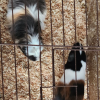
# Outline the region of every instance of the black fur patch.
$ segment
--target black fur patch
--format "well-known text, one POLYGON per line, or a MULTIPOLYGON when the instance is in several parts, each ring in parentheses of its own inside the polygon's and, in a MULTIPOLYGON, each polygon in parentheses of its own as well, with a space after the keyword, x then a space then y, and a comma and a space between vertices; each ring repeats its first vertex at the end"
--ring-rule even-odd
POLYGON ((71 87, 70 90, 70 96, 74 96, 78 95, 78 96, 80 95, 84 95, 84 84, 76 83, 78 84, 74 83, 73 86, 77 86, 77 89, 76 88, 76 87, 71 87), (76 92, 76 90, 77 91, 77 95, 76 92))
POLYGON ((35 35, 36 35, 36 34, 41 32, 40 23, 40 22, 34 20, 30 15, 25 15, 27 16, 23 15, 24 16, 20 16, 16 21, 12 27, 10 32, 13 40, 17 39, 26 38, 27 41, 27 34, 32 35, 30 36, 35 35))
POLYGON ((66 100, 59 94, 55 96, 57 97, 54 98, 54 100, 66 100))
MULTIPOLYGON (((65 69, 70 69, 74 71, 75 71, 75 60, 76 62, 76 71, 79 71, 80 70, 82 66, 81 62, 82 60, 86 62, 86 55, 84 51, 83 50, 81 55, 80 52, 80 50, 76 51, 75 50, 71 50, 71 52, 69 54, 67 63, 65 65, 65 69), (76 57, 75 59, 75 55, 76 53, 76 57)), ((81 44, 77 43, 72 46, 81 46, 79 45, 81 44)), ((80 49, 80 47, 74 47, 71 49, 80 49)), ((82 47, 82 49, 83 49, 83 48, 82 47)))
POLYGON ((28 56, 29 59, 33 61, 36 61, 36 57, 32 56, 28 56))

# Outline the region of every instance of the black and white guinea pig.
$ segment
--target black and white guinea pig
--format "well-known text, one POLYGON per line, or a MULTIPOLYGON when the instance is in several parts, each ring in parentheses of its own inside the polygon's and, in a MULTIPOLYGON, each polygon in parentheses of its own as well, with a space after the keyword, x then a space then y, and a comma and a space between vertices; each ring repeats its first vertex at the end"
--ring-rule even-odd
MULTIPOLYGON (((46 14, 46 5, 45 0, 9 0, 8 4, 7 17, 7 25, 10 32, 12 38, 15 43, 22 44, 26 44, 28 43, 30 45, 39 45, 39 41, 40 41, 40 45, 41 45, 43 45, 42 40, 43 39, 39 36, 39 32, 40 34, 44 28, 44 22, 46 14), (14 20, 13 22, 12 17, 14 20), (12 15, 13 12, 13 16, 12 15), (12 10, 13 8, 13 11, 12 10)), ((18 46, 25 55, 26 56, 31 60, 36 61, 38 61, 40 57, 40 47, 38 46, 27 46, 29 47, 22 45, 23 46, 18 46), (27 49, 28 47, 28 52, 27 53, 27 49)), ((41 46, 41 52, 43 49, 43 47, 41 46)))
POLYGON ((83 49, 82 44, 81 44, 77 42, 77 43, 74 44, 72 48, 73 50, 70 51, 67 62, 65 65, 65 81, 64 78, 64 73, 62 76, 57 86, 58 86, 55 91, 55 99, 53 100, 76 100, 76 94, 77 96, 77 100, 83 100, 84 94, 84 86, 85 82, 86 64, 86 55, 84 51, 81 49, 83 49), (75 75, 75 61, 76 63, 76 78, 75 75), (64 86, 64 82, 65 82, 65 86, 68 86, 64 88, 65 87, 61 87, 59 86, 64 86), (75 51, 74 49, 80 49, 76 51, 76 54, 75 51), (79 47, 74 47, 76 46, 81 46, 79 47), (77 86, 77 90, 76 88, 75 86, 77 86), (76 79, 77 77, 77 81, 76 79), (73 86, 75 87, 72 87, 73 86))

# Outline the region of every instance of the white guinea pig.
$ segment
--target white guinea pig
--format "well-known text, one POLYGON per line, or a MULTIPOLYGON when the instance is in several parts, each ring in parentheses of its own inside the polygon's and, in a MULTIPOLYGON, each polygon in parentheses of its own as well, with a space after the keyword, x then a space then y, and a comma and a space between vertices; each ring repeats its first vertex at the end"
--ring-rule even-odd
POLYGON ((8 4, 7 17, 7 25, 10 32, 12 38, 15 43, 22 44, 26 44, 24 45, 20 46, 20 45, 18 46, 24 54, 26 56, 31 60, 34 61, 38 61, 40 58, 40 54, 41 53, 39 52, 43 50, 43 47, 41 46, 41 50, 40 49, 40 47, 38 46, 24 46, 27 44, 32 45, 39 45, 39 41, 40 41, 40 46, 41 44, 42 46, 43 45, 42 40, 42 39, 39 34, 41 33, 44 28, 44 22, 46 14, 46 5, 45 0, 9 0, 8 4), (12 14, 13 12, 13 16, 12 14))

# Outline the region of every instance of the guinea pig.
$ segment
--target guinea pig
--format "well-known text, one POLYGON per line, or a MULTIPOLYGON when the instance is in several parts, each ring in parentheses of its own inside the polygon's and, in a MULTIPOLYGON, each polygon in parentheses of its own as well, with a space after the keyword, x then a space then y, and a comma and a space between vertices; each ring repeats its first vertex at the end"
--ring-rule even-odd
POLYGON ((40 45, 38 44, 43 45, 42 39, 40 35, 40 34, 44 28, 44 22, 46 14, 46 5, 45 0, 9 0, 8 4, 7 15, 7 26, 11 35, 13 41, 18 44, 22 44, 18 46, 24 54, 26 56, 31 60, 34 61, 39 61, 40 57, 40 53, 43 49, 43 46, 41 46, 41 50, 40 51, 40 46, 37 45, 40 45), (27 46, 27 44, 29 45, 31 46, 27 46))
POLYGON ((62 76, 60 80, 57 85, 56 89, 55 90, 55 98, 54 100, 83 100, 84 94, 84 87, 85 81, 86 65, 86 55, 84 51, 83 50, 82 44, 81 44, 77 42, 77 43, 74 44, 71 51, 70 51, 67 62, 65 65, 65 76, 64 78, 64 73, 62 76), (77 46, 79 47, 74 47, 77 46), (77 49, 76 51, 74 50, 77 49), (77 95, 77 99, 76 98, 77 95))

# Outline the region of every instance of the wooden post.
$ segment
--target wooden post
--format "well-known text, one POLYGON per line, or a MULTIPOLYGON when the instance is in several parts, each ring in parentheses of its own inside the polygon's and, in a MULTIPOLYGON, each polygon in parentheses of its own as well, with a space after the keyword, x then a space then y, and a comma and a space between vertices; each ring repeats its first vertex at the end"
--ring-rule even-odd
MULTIPOLYGON (((100 54, 100 50, 99 52, 95 51, 87 51, 87 63, 88 73, 89 71, 88 76, 89 81, 88 79, 89 92, 89 96, 87 100, 99 100, 100 98, 99 94, 99 90, 98 85, 100 88, 100 81, 98 77, 100 77, 100 73, 99 68, 100 70, 100 59, 99 61, 100 57, 99 58, 100 54)), ((88 41, 88 46, 99 46, 99 37, 100 37, 99 35, 100 31, 99 26, 100 28, 100 0, 87 0, 87 16, 88 28, 87 32, 88 38, 87 37, 88 41)), ((93 49, 96 50, 99 48, 89 48, 91 50, 93 49)))

